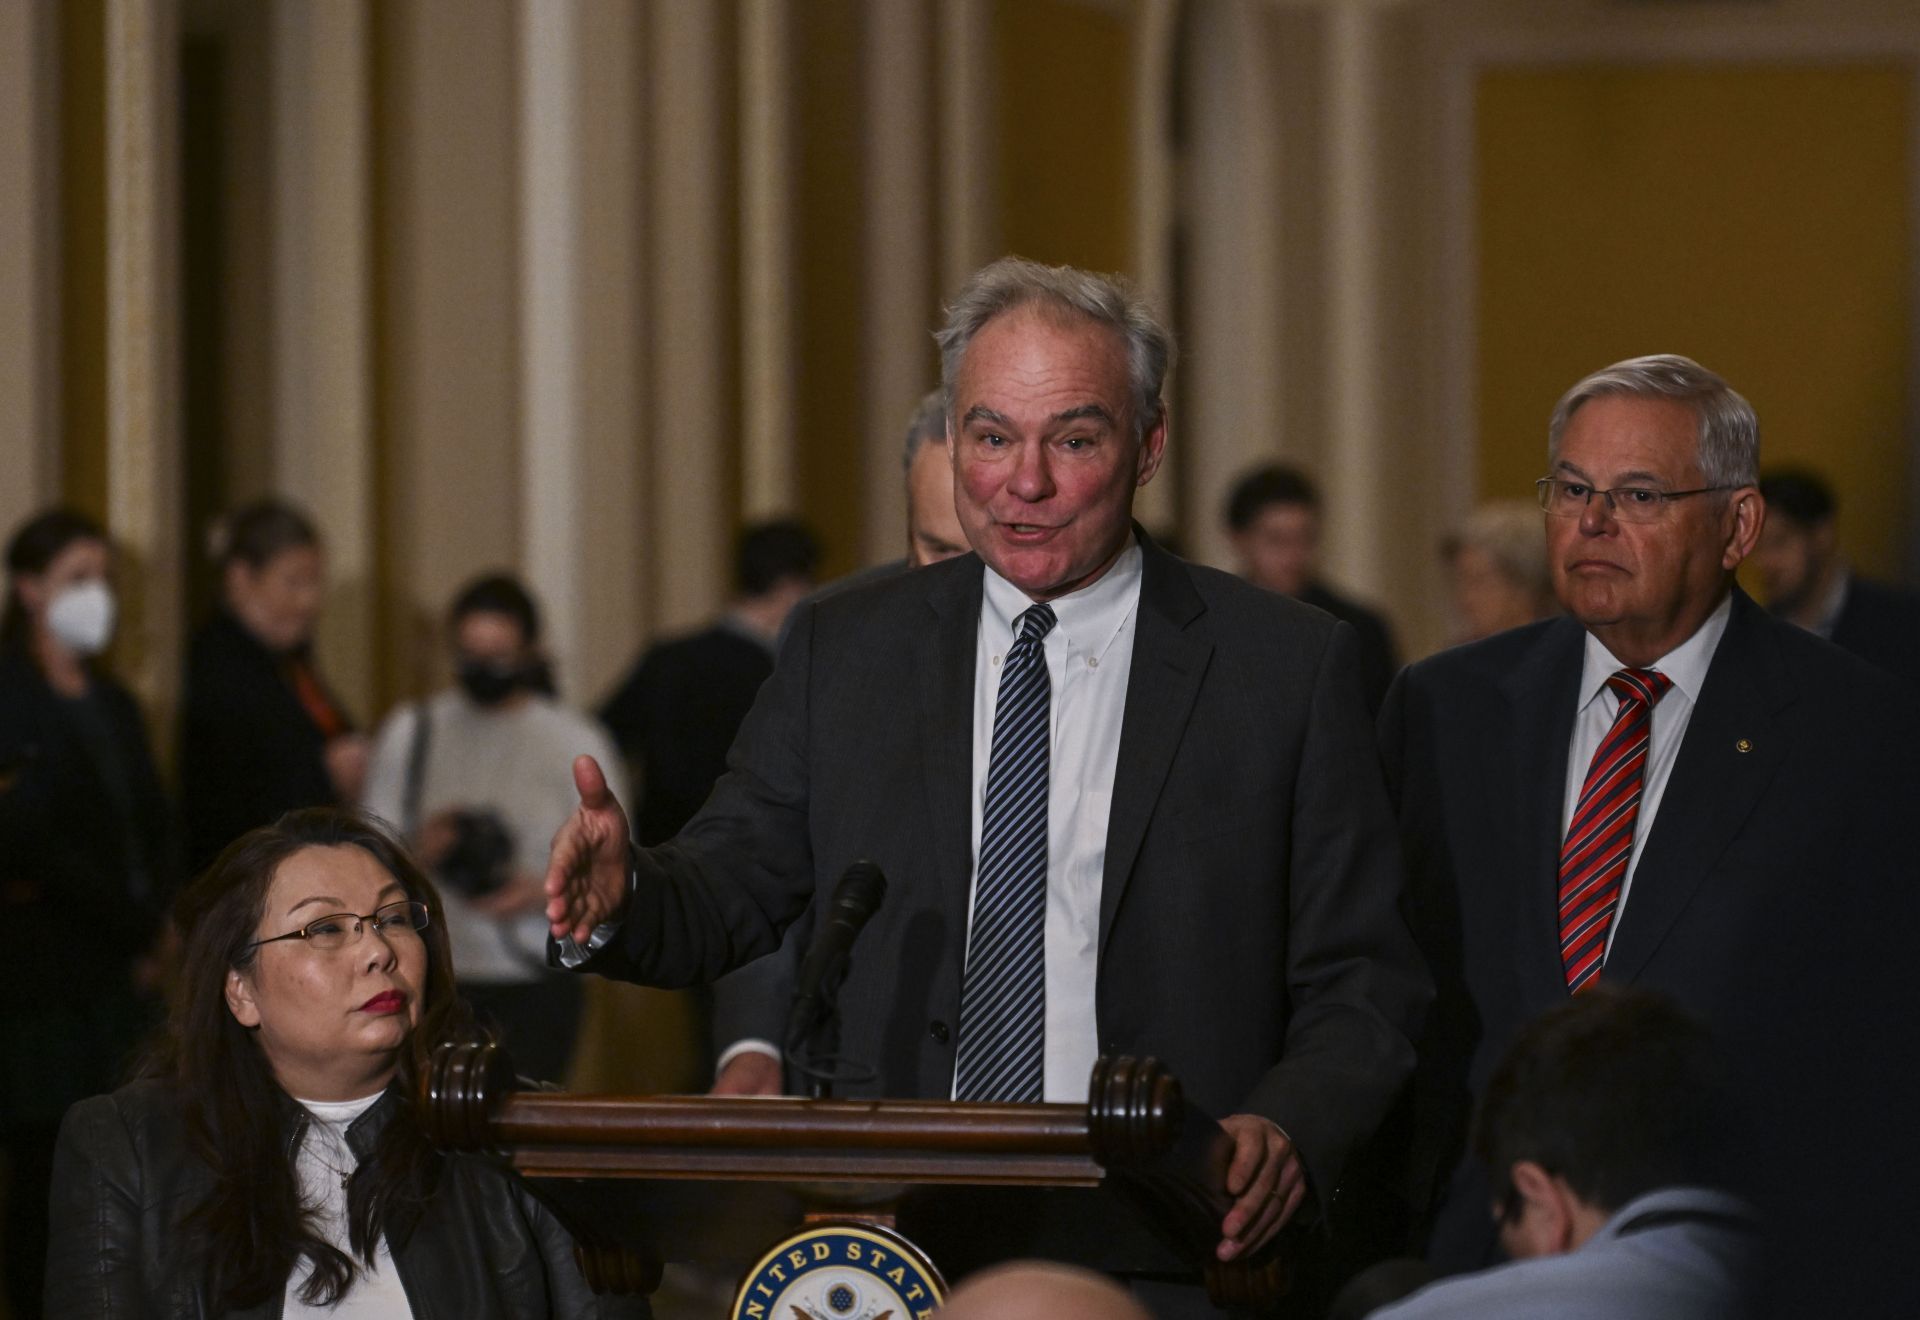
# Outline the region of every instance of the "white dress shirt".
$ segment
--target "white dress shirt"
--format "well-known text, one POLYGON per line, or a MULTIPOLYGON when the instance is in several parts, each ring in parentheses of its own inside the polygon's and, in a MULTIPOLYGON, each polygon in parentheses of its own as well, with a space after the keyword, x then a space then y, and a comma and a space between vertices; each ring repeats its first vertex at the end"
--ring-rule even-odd
MULTIPOLYGON (((1101 891, 1109 818, 1133 648, 1143 552, 1131 543, 1111 568, 1091 585, 1051 601, 1057 622, 1043 642, 1050 685, 1047 903, 1044 942, 1046 1003, 1043 1098, 1048 1102, 1083 1102, 1098 1049, 1095 999, 1101 891)), ((974 860, 978 855, 1001 668, 1015 637, 1015 622, 1034 602, 988 567, 979 622, 975 677, 970 839, 974 860)), ((969 932, 977 877, 970 862, 969 932)))
MULTIPOLYGON (((1648 667, 1665 675, 1674 684, 1654 708, 1641 797, 1628 866, 1607 939, 1608 953, 1619 928, 1640 854, 1652 828, 1693 709, 1731 612, 1730 593, 1690 638, 1648 667)), ((1574 814, 1593 757, 1613 723, 1620 702, 1606 686, 1608 677, 1626 667, 1590 631, 1586 636, 1577 716, 1570 747, 1561 833, 1563 841, 1574 814)))
MULTIPOLYGON (((1057 623, 1043 640, 1050 685, 1048 891, 1044 946, 1046 977, 1044 1100, 1080 1103, 1098 1052, 1095 1000, 1099 912, 1105 849, 1140 590, 1142 551, 1134 542, 1095 583, 1051 602, 1057 623)), ((978 854, 1001 666, 1014 639, 1016 620, 1035 602, 989 567, 985 572, 975 669, 970 841, 973 860, 978 854)), ((781 1057, 773 1042, 749 1037, 729 1044, 716 1061, 716 1075, 741 1054, 752 1052, 781 1057)), ((976 874, 969 860, 969 931, 976 874)))

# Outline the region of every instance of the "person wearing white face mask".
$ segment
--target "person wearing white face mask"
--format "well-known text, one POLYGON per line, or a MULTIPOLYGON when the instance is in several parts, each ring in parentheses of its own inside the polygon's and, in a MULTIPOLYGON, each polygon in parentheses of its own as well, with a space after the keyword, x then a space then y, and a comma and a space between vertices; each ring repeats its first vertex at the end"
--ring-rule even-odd
POLYGON ((0 616, 0 1119, 9 1170, 3 1271, 12 1315, 39 1315, 51 1149, 60 1116, 70 1103, 118 1083, 129 1052, 156 1015, 152 953, 162 928, 161 913, 177 873, 169 807, 159 782, 139 709, 131 695, 104 670, 99 658, 111 641, 117 610, 109 578, 112 557, 105 533, 91 518, 56 508, 20 526, 7 546, 5 611, 0 616))

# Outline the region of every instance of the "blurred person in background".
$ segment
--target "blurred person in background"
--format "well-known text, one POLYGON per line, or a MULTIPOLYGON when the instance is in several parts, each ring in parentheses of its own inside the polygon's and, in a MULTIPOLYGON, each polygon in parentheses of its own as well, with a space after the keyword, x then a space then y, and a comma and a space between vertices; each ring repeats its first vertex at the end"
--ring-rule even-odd
POLYGON ((820 551, 816 536, 800 521, 778 520, 747 527, 737 542, 734 572, 735 596, 719 620, 695 635, 667 640, 650 648, 599 711, 600 716, 639 775, 641 795, 635 820, 637 840, 645 847, 668 840, 696 813, 725 769, 727 752, 762 683, 771 674, 781 630, 794 606, 814 592, 820 551))
POLYGON ((220 578, 220 603, 190 643, 184 683, 179 772, 189 866, 197 871, 237 836, 298 807, 352 802, 359 796, 365 776, 367 746, 347 712, 321 679, 313 660, 313 638, 325 591, 325 555, 316 530, 303 512, 269 498, 244 507, 223 520, 213 536, 212 555, 220 578))
POLYGON ((116 614, 111 551, 102 528, 84 515, 56 508, 26 521, 7 544, 7 593, 0 621, 0 1118, 8 1161, 4 1262, 8 1302, 15 1316, 38 1316, 46 1246, 46 1208, 54 1133, 67 1106, 119 1082, 131 1050, 156 1014, 157 961, 153 953, 176 868, 170 828, 171 812, 160 785, 140 712, 132 696, 98 660, 112 639, 116 614))
POLYGON ((291 813, 235 842, 183 893, 174 913, 185 947, 165 1029, 138 1081, 76 1105, 61 1126, 55 1161, 46 1315, 72 1320, 130 1317, 461 1317, 465 1320, 607 1320, 648 1315, 645 1300, 594 1296, 575 1261, 572 1238, 508 1170, 486 1155, 441 1152, 428 1143, 416 1106, 420 1077, 437 1046, 477 1037, 455 985, 437 894, 387 831, 348 810, 316 808, 291 813))
POLYGON ((1817 634, 1920 687, 1920 594, 1864 578, 1853 572, 1839 544, 1836 498, 1826 480, 1806 469, 1778 469, 1763 475, 1759 484, 1769 514, 1753 558, 1770 612, 1817 634))
MULTIPOLYGON (((830 581, 806 598, 809 602, 819 600, 926 565, 967 553, 969 549, 954 506, 952 464, 945 447, 946 423, 943 391, 936 388, 918 401, 908 423, 903 454, 907 532, 907 555, 861 569, 830 581)), ((775 651, 783 644, 796 615, 790 609, 783 624, 775 651)))
POLYGON ((1459 626, 1454 641, 1463 644, 1558 614, 1547 557, 1541 510, 1532 501, 1493 501, 1479 506, 1442 542, 1442 557, 1448 571, 1451 596, 1459 626))
POLYGON ((597 722, 557 700, 542 648, 539 606, 521 582, 506 574, 490 574, 465 585, 450 605, 447 634, 456 683, 427 699, 401 708, 384 722, 375 740, 364 803, 367 810, 400 826, 443 892, 449 940, 459 965, 461 991, 498 1035, 521 1073, 543 1080, 563 1080, 567 1072, 583 1012, 584 990, 579 980, 547 969, 541 881, 552 822, 574 793, 568 767, 575 755, 611 756, 612 744, 597 722))
POLYGON ((955 507, 953 467, 946 443, 945 393, 937 387, 922 397, 909 421, 903 455, 906 483, 907 549, 905 568, 919 568, 970 552, 969 544, 955 507))
POLYGON ((1377 711, 1398 666, 1398 655, 1390 627, 1382 614, 1330 588, 1320 577, 1321 498, 1315 484, 1302 470, 1288 465, 1269 464, 1247 472, 1233 485, 1225 508, 1226 521, 1241 576, 1251 583, 1314 606, 1351 626, 1358 640, 1361 683, 1370 709, 1377 711))

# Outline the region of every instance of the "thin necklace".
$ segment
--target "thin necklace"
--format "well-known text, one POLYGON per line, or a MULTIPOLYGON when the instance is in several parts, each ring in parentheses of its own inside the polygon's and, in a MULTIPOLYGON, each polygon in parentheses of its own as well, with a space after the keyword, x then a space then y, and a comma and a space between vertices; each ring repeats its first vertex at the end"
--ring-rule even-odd
MULTIPOLYGON (((346 1190, 354 1170, 350 1167, 343 1168, 327 1157, 327 1152, 323 1152, 317 1141, 309 1149, 315 1160, 339 1178, 341 1190, 346 1190)), ((317 1119, 311 1122, 311 1129, 324 1133, 327 1144, 333 1152, 343 1156, 351 1154, 343 1141, 334 1133, 330 1124, 317 1119)))

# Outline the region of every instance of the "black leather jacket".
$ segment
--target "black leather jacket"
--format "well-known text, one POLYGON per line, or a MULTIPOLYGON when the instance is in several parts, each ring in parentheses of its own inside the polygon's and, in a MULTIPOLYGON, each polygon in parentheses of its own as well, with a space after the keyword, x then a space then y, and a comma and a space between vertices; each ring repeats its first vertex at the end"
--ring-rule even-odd
MULTIPOLYGON (((62 1125, 55 1154, 45 1314, 51 1320, 129 1320, 279 1320, 283 1296, 243 1311, 216 1313, 180 1223, 211 1186, 211 1172, 187 1147, 179 1106, 164 1084, 146 1080, 74 1105, 62 1125)), ((437 1191, 418 1222, 389 1248, 415 1320, 634 1320, 651 1315, 644 1299, 594 1296, 574 1262, 572 1239, 554 1217, 507 1170, 479 1155, 445 1155, 437 1191)), ((391 1091, 348 1128, 347 1141, 363 1160, 398 1103, 391 1091)), ((288 1102, 289 1160, 304 1131, 304 1111, 288 1102)))

